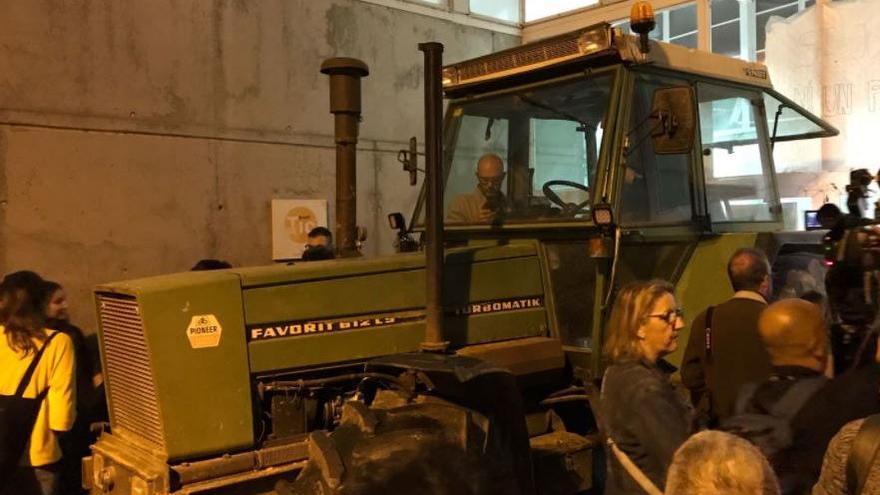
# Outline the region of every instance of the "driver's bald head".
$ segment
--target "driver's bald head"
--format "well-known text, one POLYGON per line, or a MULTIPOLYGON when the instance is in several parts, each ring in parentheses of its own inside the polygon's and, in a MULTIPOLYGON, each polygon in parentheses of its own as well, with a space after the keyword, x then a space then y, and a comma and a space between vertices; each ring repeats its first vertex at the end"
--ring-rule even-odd
POLYGON ((484 154, 478 161, 477 166, 477 176, 484 178, 493 178, 501 176, 504 172, 504 165, 502 159, 497 155, 493 153, 484 154))
POLYGON ((774 365, 800 365, 821 371, 825 368, 828 352, 828 342, 822 313, 816 305, 798 298, 782 299, 770 305, 761 313, 758 323, 759 334, 774 365))

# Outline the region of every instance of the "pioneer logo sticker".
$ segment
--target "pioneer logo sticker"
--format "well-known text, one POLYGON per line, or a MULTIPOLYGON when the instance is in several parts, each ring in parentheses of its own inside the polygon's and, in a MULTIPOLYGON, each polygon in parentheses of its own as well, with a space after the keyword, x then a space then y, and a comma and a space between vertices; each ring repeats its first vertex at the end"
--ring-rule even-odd
MULTIPOLYGON (((284 322, 248 327, 248 341, 269 340, 279 338, 304 336, 353 330, 387 327, 393 325, 422 321, 426 318, 424 311, 409 311, 409 312, 367 315, 333 320, 315 320, 284 322)), ((538 296, 494 300, 469 304, 465 306, 446 308, 445 313, 450 316, 469 316, 538 308, 543 307, 543 298, 538 296)))
POLYGON ((222 332, 222 327, 214 314, 208 314, 206 315, 197 315, 193 316, 187 329, 186 334, 192 349, 216 347, 219 345, 222 332))

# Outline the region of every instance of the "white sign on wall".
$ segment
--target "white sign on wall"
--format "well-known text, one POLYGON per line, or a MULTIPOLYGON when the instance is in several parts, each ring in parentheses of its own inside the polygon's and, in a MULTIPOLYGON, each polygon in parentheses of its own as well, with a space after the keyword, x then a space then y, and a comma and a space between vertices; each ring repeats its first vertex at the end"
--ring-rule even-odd
POLYGON ((271 203, 272 215, 273 261, 286 260, 300 258, 305 248, 309 231, 318 226, 327 226, 327 200, 285 199, 273 199, 271 203))

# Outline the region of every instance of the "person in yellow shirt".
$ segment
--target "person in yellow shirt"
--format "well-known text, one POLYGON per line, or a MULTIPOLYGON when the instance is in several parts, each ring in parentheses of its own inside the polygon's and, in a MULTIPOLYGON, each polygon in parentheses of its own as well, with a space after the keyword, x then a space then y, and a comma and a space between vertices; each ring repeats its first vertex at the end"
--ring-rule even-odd
POLYGON ((70 430, 73 425, 76 413, 75 359, 72 341, 68 336, 45 328, 41 294, 32 284, 18 283, 8 276, 0 285, 0 395, 13 396, 32 361, 45 344, 45 348, 23 393, 23 398, 36 398, 43 394, 29 441, 18 467, 7 480, 0 479, 0 495, 57 495, 59 491, 59 462, 62 458, 57 434, 70 430))

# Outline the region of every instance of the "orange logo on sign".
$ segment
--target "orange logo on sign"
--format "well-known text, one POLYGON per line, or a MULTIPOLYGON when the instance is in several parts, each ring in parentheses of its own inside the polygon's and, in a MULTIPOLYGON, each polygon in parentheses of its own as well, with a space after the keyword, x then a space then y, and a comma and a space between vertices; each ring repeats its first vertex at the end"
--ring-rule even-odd
POLYGON ((308 233, 314 228, 318 226, 316 215, 312 209, 300 206, 290 209, 285 217, 285 227, 291 240, 296 244, 304 244, 308 239, 308 233))

